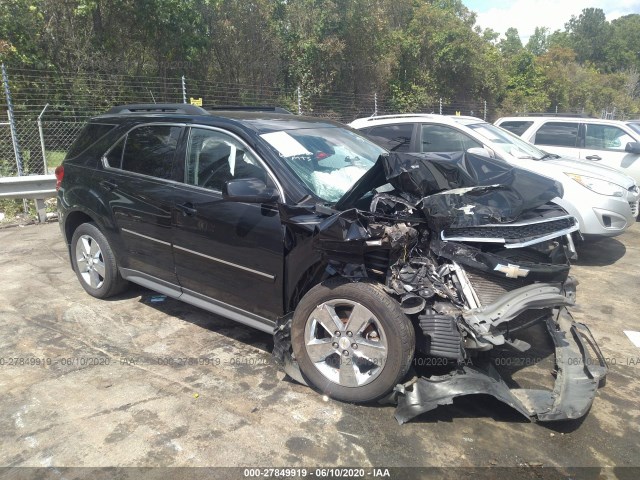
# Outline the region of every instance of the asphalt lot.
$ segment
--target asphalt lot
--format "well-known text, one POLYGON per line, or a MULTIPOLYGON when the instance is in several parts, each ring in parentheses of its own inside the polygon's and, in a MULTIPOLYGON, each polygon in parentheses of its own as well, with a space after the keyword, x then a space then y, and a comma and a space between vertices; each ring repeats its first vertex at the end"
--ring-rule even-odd
POLYGON ((107 302, 85 295, 70 267, 57 223, 0 229, 0 467, 201 466, 261 466, 508 467, 617 467, 640 467, 640 350, 624 335, 623 330, 640 330, 637 300, 640 295, 640 221, 624 235, 582 247, 572 274, 579 280, 578 306, 572 309, 575 318, 588 324, 606 357, 611 359, 607 384, 598 393, 590 413, 580 421, 533 425, 508 407, 486 396, 468 397, 424 415, 402 426, 395 421, 392 406, 356 406, 325 399, 310 389, 289 380, 272 361, 270 336, 170 299, 158 302, 155 293, 137 287, 107 302))

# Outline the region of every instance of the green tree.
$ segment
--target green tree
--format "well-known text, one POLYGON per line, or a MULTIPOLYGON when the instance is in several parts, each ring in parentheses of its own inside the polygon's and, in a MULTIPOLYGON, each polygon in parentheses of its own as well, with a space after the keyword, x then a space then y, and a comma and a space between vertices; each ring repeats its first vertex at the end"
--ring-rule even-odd
POLYGON ((611 22, 611 39, 607 47, 606 55, 612 70, 622 71, 623 70, 636 69, 640 70, 640 14, 631 14, 616 19, 611 22))
POLYGON ((518 30, 515 28, 511 27, 506 30, 505 34, 505 38, 501 39, 498 43, 498 47, 503 55, 508 58, 520 54, 523 48, 522 42, 519 35, 518 30))
POLYGON ((462 100, 473 99, 493 99, 501 86, 500 63, 496 48, 474 28, 475 16, 458 1, 427 3, 417 6, 407 28, 398 34, 400 47, 399 59, 392 85, 397 97, 399 91, 404 94, 401 104, 410 104, 407 99, 415 101, 414 110, 422 108, 417 102, 429 103, 440 97, 462 100))
POLYGON ((40 41, 41 35, 44 28, 44 17, 38 6, 38 2, 31 2, 27 0, 3 0, 0 4, 0 42, 2 46, 0 57, 4 62, 18 62, 28 66, 36 66, 45 61, 46 56, 43 51, 40 41))
POLYGON ((536 27, 534 32, 529 39, 526 45, 526 49, 534 55, 539 56, 543 54, 548 50, 549 44, 548 35, 549 29, 545 27, 536 27))
POLYGON ((577 55, 577 60, 582 63, 587 62, 591 62, 597 66, 606 70, 608 69, 607 55, 606 55, 611 37, 611 25, 607 21, 603 10, 598 8, 585 8, 578 17, 573 16, 565 26, 566 30, 569 34, 570 44, 577 55))
POLYGON ((510 58, 508 69, 508 74, 506 88, 506 94, 503 100, 503 107, 515 112, 539 112, 544 111, 548 108, 549 102, 549 98, 544 88, 544 80, 543 69, 537 64, 535 56, 527 50, 523 49, 519 53, 510 58))

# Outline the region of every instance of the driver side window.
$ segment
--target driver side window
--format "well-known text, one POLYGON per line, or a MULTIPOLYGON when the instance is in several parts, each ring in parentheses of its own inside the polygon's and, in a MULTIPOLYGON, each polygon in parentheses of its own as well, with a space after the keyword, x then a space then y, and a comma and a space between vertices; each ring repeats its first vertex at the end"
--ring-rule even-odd
POLYGON ((221 132, 202 128, 192 128, 189 139, 189 144, 185 172, 185 183, 218 191, 222 191, 224 185, 228 180, 243 178, 256 178, 261 180, 266 184, 273 185, 265 169, 250 152, 246 151, 244 146, 234 138, 221 132))

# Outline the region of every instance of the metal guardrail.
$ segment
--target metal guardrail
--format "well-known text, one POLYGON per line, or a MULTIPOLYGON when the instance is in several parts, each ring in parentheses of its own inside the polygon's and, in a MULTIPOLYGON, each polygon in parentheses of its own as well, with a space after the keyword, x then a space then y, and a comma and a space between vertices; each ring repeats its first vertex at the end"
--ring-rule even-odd
POLYGON ((34 199, 40 223, 46 221, 45 200, 56 196, 56 179, 55 175, 34 175, 32 176, 6 177, 0 178, 0 198, 30 199, 34 199))

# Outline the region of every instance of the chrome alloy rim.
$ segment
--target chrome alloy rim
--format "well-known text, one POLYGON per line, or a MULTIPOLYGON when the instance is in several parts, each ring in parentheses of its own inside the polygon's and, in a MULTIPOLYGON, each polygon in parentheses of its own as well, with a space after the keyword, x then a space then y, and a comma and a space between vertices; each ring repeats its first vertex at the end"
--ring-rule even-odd
POLYGON ((95 239, 88 235, 82 235, 79 239, 76 245, 76 264, 79 272, 83 280, 94 289, 98 289, 103 285, 105 277, 105 267, 102 252, 99 245, 95 239))
POLYGON ((306 353, 319 371, 327 380, 345 387, 358 387, 366 385, 376 379, 384 368, 388 353, 387 338, 381 323, 369 309, 354 301, 343 299, 335 299, 317 306, 308 318, 304 333, 306 353))

